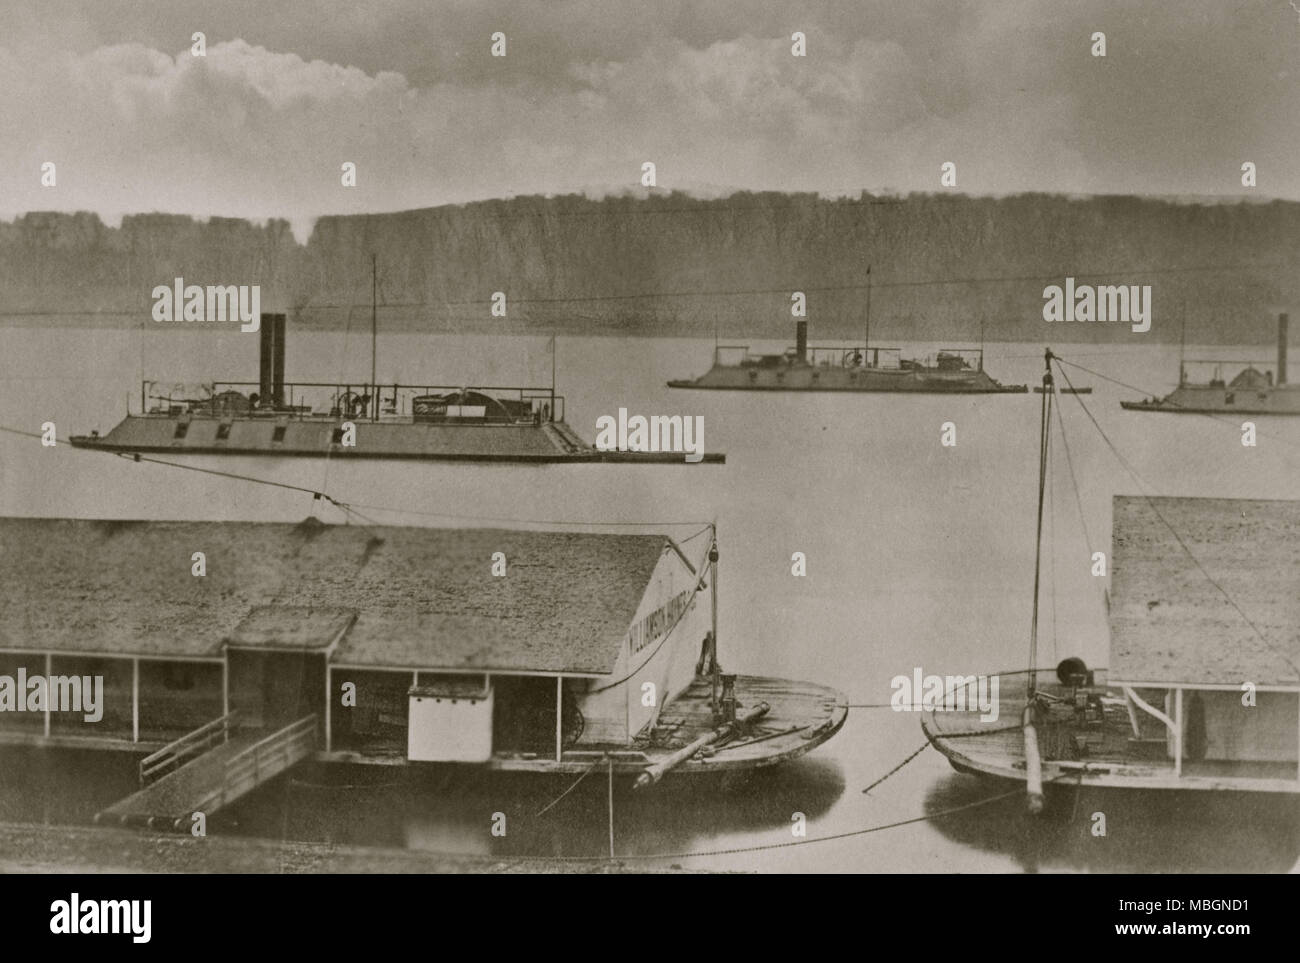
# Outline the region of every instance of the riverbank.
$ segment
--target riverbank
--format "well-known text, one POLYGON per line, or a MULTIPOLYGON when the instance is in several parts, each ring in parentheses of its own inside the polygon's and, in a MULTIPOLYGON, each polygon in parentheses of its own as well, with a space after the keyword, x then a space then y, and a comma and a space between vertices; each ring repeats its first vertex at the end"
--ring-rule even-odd
POLYGON ((657 873, 683 871, 677 864, 666 866, 598 859, 565 861, 541 859, 480 857, 297 841, 271 841, 218 836, 199 838, 103 828, 12 823, 0 823, 0 873, 75 873, 402 874, 522 874, 541 873, 588 874, 657 873))

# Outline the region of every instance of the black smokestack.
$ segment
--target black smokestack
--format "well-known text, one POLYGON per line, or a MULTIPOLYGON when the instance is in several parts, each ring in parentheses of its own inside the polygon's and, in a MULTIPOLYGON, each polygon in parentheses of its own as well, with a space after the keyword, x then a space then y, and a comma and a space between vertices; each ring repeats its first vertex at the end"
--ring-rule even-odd
POLYGON ((804 319, 796 322, 796 353, 799 361, 803 362, 807 360, 807 323, 804 319))
POLYGON ((286 315, 282 313, 272 315, 274 331, 273 346, 272 377, 273 381, 272 396, 274 403, 277 407, 284 405, 285 401, 284 379, 285 365, 286 315))
POLYGON ((1277 363, 1278 367, 1276 383, 1280 385, 1287 383, 1287 356, 1289 315, 1282 312, 1279 316, 1278 327, 1277 363))
POLYGON ((259 337, 259 387, 260 405, 270 405, 273 391, 273 360, 274 354, 273 333, 273 315, 263 313, 260 317, 259 337))

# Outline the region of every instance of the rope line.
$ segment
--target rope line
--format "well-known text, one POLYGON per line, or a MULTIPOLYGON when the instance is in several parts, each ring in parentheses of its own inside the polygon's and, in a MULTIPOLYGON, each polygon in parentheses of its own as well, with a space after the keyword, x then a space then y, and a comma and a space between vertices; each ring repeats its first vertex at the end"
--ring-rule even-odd
MULTIPOLYGON (((453 519, 465 521, 544 525, 570 527, 616 527, 657 528, 687 526, 700 526, 699 530, 676 544, 681 545, 712 529, 712 523, 696 519, 687 520, 590 521, 573 519, 561 520, 479 515, 464 513, 435 512, 364 503, 348 502, 320 490, 250 475, 228 472, 170 461, 132 452, 113 452, 100 449, 70 446, 75 452, 109 455, 135 462, 143 462, 240 481, 308 494, 327 501, 342 510, 364 518, 357 509, 365 509, 395 514, 453 519)), ((43 437, 41 433, 0 425, 0 432, 39 440, 43 437)), ((382 527, 384 523, 371 519, 371 524, 382 527)))
POLYGON ((672 624, 664 633, 648 656, 633 670, 618 680, 587 690, 588 695, 600 693, 616 687, 631 679, 651 662, 675 630, 684 620, 687 612, 701 590, 710 571, 706 556, 699 569, 699 575, 691 592, 691 597, 687 604, 683 607, 672 624))
POLYGON ((881 784, 903 768, 914 759, 931 746, 931 742, 927 739, 919 748, 907 756, 898 764, 879 778, 860 791, 866 795, 872 789, 881 784))
MULTIPOLYGON (((1119 380, 1079 364, 1069 361, 1054 354, 1054 358, 1060 365, 1068 365, 1124 388, 1151 397, 1159 397, 1158 393, 1119 380)), ((1238 430, 1241 423, 1213 413, 1188 409, 1176 402, 1169 402, 1171 407, 1184 410, 1184 413, 1198 415, 1238 430)), ((1280 435, 1265 435, 1257 430, 1257 435, 1270 438, 1299 449, 1300 445, 1291 439, 1280 435)), ((1073 388, 1067 375, 1062 369, 1061 374, 1073 388)))
POLYGON ((594 771, 596 767, 606 762, 609 757, 605 754, 596 759, 589 768, 582 773, 573 783, 549 803, 535 814, 533 818, 539 818, 555 806, 571 792, 594 771))
MULTIPOLYGON (((1155 506, 1153 499, 1145 490, 1153 490, 1153 486, 1148 484, 1111 441, 1083 400, 1081 395, 1075 394, 1075 398, 1112 453, 1143 491, 1142 497, 1154 514, 1169 531, 1179 546, 1206 580, 1216 589, 1263 643, 1296 672, 1300 672, 1300 668, 1287 653, 1279 649, 1274 645, 1236 601, 1208 571, 1187 545, 1174 527, 1155 506)), ((1062 370, 1062 374, 1069 385, 1069 375, 1062 370)))
MULTIPOLYGON (((782 849, 850 838, 929 821, 988 805, 1015 795, 1023 795, 1024 789, 1019 787, 990 797, 936 812, 893 822, 817 837, 811 837, 779 843, 686 852, 649 854, 630 854, 611 857, 553 856, 545 858, 558 862, 590 862, 594 861, 619 862, 638 860, 657 860, 734 855, 782 849)), ((1044 784, 1055 784, 1068 773, 1048 780, 1044 784)))
MULTIPOLYGON (((1137 269, 1131 268, 1089 271, 1058 272, 1049 274, 996 276, 976 276, 960 278, 937 278, 913 280, 877 281, 831 285, 796 284, 777 288, 737 288, 733 289, 665 291, 560 297, 512 298, 511 304, 571 304, 665 298, 718 297, 777 294, 787 295, 794 290, 819 293, 853 291, 882 288, 900 288, 1055 280, 1067 274, 1076 277, 1112 277, 1215 272, 1219 271, 1248 272, 1264 269, 1290 269, 1295 265, 1285 262, 1247 265, 1214 265, 1194 267, 1137 269)), ((480 299, 448 300, 436 303, 451 306, 491 304, 491 298, 480 299)), ((386 302, 388 308, 410 308, 427 307, 436 302, 424 301, 386 302)), ((317 303, 314 308, 343 309, 352 305, 338 303, 317 303)))

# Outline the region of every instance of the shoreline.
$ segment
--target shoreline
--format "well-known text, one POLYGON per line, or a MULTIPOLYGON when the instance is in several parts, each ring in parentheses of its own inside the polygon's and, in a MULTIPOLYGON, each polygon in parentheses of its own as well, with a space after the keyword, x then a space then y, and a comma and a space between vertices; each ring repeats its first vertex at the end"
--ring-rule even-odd
POLYGON ((558 861, 540 857, 500 857, 461 855, 303 841, 276 841, 216 835, 202 838, 101 827, 23 823, 0 823, 0 874, 213 873, 268 874, 330 873, 367 874, 606 874, 691 872, 674 863, 663 867, 648 860, 579 859, 558 861))
MULTIPOLYGON (((587 330, 571 330, 562 326, 512 327, 495 330, 433 325, 419 319, 386 326, 384 335, 496 339, 502 337, 534 338, 548 342, 552 336, 572 339, 603 338, 622 340, 661 340, 734 341, 755 344, 793 341, 789 332, 707 332, 692 330, 633 331, 614 323, 587 330)), ((907 345, 937 345, 957 347, 1051 343, 1064 345, 1120 348, 1137 344, 1171 346, 1179 344, 1177 335, 1148 337, 1154 329, 1137 342, 1129 341, 1127 327, 1106 338, 1060 337, 1061 328, 1055 329, 1053 337, 1023 338, 986 337, 982 342, 966 334, 937 337, 925 332, 896 335, 886 331, 882 338, 873 337, 873 344, 896 342, 907 345)), ((143 330, 140 320, 118 321, 124 312, 25 313, 0 311, 0 330, 118 331, 131 334, 143 330), (74 315, 91 319, 85 322, 69 321, 74 315)), ((1254 340, 1223 342, 1200 342, 1186 345, 1198 351, 1272 349, 1277 341, 1260 336, 1254 340)), ((862 330, 849 326, 841 332, 832 327, 810 340, 810 347, 832 342, 858 343, 862 330)), ((306 326, 294 332, 298 335, 345 335, 351 328, 341 323, 306 326)), ((150 325, 148 329, 156 333, 195 334, 199 329, 174 323, 150 325)), ((237 328, 221 330, 213 329, 213 333, 227 335, 240 333, 237 328)), ((1080 332, 1093 330, 1086 324, 1078 324, 1080 332)))

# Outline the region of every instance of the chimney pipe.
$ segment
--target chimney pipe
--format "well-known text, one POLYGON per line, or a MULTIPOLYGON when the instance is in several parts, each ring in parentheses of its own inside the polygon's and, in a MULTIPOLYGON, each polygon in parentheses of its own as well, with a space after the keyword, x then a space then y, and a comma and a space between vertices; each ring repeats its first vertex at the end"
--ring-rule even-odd
POLYGON ((259 338, 259 405, 266 406, 271 404, 273 387, 272 366, 274 353, 273 340, 273 316, 263 312, 260 317, 259 338))
POLYGON ((285 394, 284 387, 286 314, 278 313, 272 316, 274 325, 272 377, 273 382, 272 391, 272 396, 275 406, 280 407, 285 404, 285 394))
POLYGON ((1278 323, 1277 370, 1276 384, 1282 385, 1287 383, 1287 364, 1288 330, 1289 317, 1287 313, 1280 313, 1278 323))
POLYGON ((807 359, 807 321, 801 320, 796 322, 796 353, 799 361, 804 363, 807 359))

